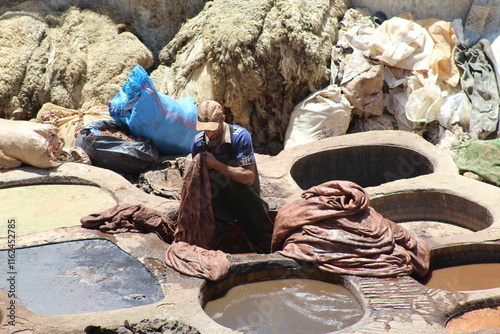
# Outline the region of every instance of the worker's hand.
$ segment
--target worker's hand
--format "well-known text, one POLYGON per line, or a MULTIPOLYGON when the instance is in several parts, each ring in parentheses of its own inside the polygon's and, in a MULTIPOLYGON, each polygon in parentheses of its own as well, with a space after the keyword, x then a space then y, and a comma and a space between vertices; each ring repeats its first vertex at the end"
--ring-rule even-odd
POLYGON ((256 175, 256 169, 255 165, 251 165, 240 167, 229 166, 219 161, 214 157, 212 153, 208 152, 203 152, 202 160, 204 158, 206 167, 211 170, 215 170, 227 176, 231 179, 240 183, 251 185, 254 183, 256 175))
POLYGON ((208 152, 207 152, 205 157, 206 161, 206 165, 208 169, 216 169, 216 166, 221 163, 214 157, 212 153, 208 152))

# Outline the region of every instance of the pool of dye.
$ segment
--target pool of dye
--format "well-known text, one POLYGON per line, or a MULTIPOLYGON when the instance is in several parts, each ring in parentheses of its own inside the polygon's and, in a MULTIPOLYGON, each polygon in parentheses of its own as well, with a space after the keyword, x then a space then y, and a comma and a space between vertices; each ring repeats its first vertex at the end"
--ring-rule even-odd
MULTIPOLYGON (((160 286, 143 264, 110 241, 103 239, 90 239, 15 249, 15 262, 11 272, 15 272, 15 289, 17 301, 29 310, 40 315, 57 315, 104 311, 150 304, 164 298, 160 286)), ((0 275, 0 288, 8 292, 9 286, 8 277, 9 273, 2 271, 0 275)), ((0 263, 8 263, 8 251, 3 249, 0 253, 0 263)))
MULTIPOLYGON (((0 216, 16 219, 16 235, 21 235, 50 230, 61 227, 79 226, 81 217, 94 213, 100 212, 115 205, 116 201, 112 196, 100 188, 86 185, 66 184, 45 184, 41 185, 35 185, 19 186, 0 189, 0 216)), ((0 237, 6 237, 8 228, 3 228, 4 221, 0 221, 0 237)))
POLYGON ((273 334, 290 333, 298 334, 302 333, 315 334, 327 333, 348 327, 360 320, 363 314, 363 309, 350 291, 341 285, 311 279, 293 278, 254 282, 239 285, 218 293, 214 298, 206 303, 204 309, 207 314, 218 323, 226 327, 245 333, 273 334))
POLYGON ((444 290, 453 292, 460 291, 467 291, 488 289, 500 287, 500 263, 478 263, 474 264, 467 264, 431 270, 420 282, 430 288, 444 290))

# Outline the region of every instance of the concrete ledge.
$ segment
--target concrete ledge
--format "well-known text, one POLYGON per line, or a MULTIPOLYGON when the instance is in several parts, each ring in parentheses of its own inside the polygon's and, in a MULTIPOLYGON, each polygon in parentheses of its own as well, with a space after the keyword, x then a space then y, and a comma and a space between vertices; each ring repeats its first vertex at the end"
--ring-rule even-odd
POLYGON ((32 167, 23 167, 11 170, 3 171, 0 180, 0 188, 38 184, 76 184, 89 185, 99 187, 108 193, 119 203, 142 204, 150 208, 161 211, 172 217, 176 214, 178 208, 179 202, 148 194, 142 191, 133 185, 122 176, 110 170, 88 165, 73 163, 65 163, 58 167, 47 169, 43 169, 32 167))
POLYGON ((281 152, 276 156, 267 158, 259 163, 259 170, 262 177, 270 182, 282 184, 281 188, 287 189, 285 194, 292 200, 311 186, 333 179, 348 179, 355 182, 357 177, 359 183, 370 183, 362 187, 376 185, 400 179, 406 179, 430 173, 440 174, 445 173, 458 175, 458 170, 452 159, 447 153, 431 144, 421 137, 413 133, 402 131, 386 130, 366 132, 334 137, 290 148, 281 152), (371 178, 376 180, 375 184, 367 181, 371 178))
POLYGON ((417 193, 424 197, 426 193, 435 194, 442 193, 447 198, 454 198, 458 201, 446 208, 448 201, 436 201, 432 203, 426 200, 428 206, 419 208, 408 202, 395 202, 393 206, 402 206, 402 210, 408 210, 406 217, 410 217, 412 210, 421 210, 418 216, 427 215, 431 219, 441 212, 445 213, 451 210, 465 210, 465 212, 451 213, 449 219, 454 219, 453 223, 467 227, 477 232, 461 236, 455 236, 427 239, 432 248, 436 248, 453 245, 469 243, 480 243, 500 240, 500 208, 497 203, 500 196, 500 188, 459 175, 442 173, 443 174, 430 174, 406 180, 399 180, 375 187, 370 187, 366 189, 375 205, 386 197, 393 196, 397 200, 405 197, 405 194, 417 193), (438 207, 430 207, 433 203, 438 207), (460 209, 460 202, 464 205, 460 209))

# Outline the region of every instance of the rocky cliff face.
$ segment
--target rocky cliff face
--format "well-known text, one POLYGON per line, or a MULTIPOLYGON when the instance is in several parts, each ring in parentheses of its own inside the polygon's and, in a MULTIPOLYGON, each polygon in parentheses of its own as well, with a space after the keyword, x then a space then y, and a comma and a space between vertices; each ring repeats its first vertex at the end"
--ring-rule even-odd
POLYGON ((0 117, 5 118, 28 119, 34 117, 44 102, 51 102, 66 108, 79 108, 84 102, 95 102, 106 103, 115 95, 125 81, 131 69, 138 64, 150 69, 154 64, 154 56, 175 34, 186 17, 195 15, 203 6, 205 0, 187 1, 177 5, 174 1, 151 0, 147 1, 126 1, 110 0, 106 1, 78 0, 63 1, 55 0, 25 1, 14 0, 0 3, 0 117))
POLYGON ((290 115, 295 105, 312 92, 328 84, 330 76, 330 53, 337 40, 340 19, 349 7, 349 1, 314 1, 258 0, 243 2, 236 0, 219 0, 207 5, 203 12, 187 22, 160 54, 162 65, 151 74, 157 88, 177 98, 191 95, 199 102, 205 99, 217 100, 226 107, 230 121, 243 126, 253 132, 254 144, 259 152, 275 153, 281 149, 290 115))
POLYGON ((327 84, 330 77, 330 52, 337 39, 339 20, 348 8, 349 0, 321 1, 254 0, 250 1, 220 0, 206 3, 202 0, 179 1, 173 0, 124 1, 120 0, 45 0, 33 1, 11 0, 0 5, 0 118, 28 119, 33 118, 44 103, 49 102, 65 108, 79 109, 86 102, 107 103, 119 91, 134 65, 141 65, 149 71, 158 90, 179 99, 191 94, 197 103, 209 98, 217 100, 227 108, 229 121, 246 127, 253 132, 255 144, 259 152, 276 153, 281 149, 290 114, 294 106, 311 92, 327 84))
MULTIPOLYGON (((195 16, 202 10, 207 0, 185 0, 181 1, 177 0, 37 0, 53 9, 59 11, 67 11, 71 6, 82 8, 90 9, 96 12, 107 16, 114 22, 118 24, 124 24, 136 34, 143 43, 155 54, 156 54, 173 38, 178 31, 180 27, 187 19, 195 16)), ((17 0, 17 2, 23 2, 26 0, 17 0)), ((15 0, 9 0, 10 3, 15 0)))

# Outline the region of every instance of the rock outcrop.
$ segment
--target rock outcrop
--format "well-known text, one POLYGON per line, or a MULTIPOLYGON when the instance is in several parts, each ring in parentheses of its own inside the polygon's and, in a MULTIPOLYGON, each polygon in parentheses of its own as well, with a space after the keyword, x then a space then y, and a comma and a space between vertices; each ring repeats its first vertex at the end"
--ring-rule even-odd
POLYGON ((330 74, 329 65, 331 50, 337 39, 339 19, 349 7, 349 1, 307 1, 263 0, 244 2, 233 0, 223 0, 208 3, 203 11, 184 25, 176 36, 160 53, 161 66, 151 74, 157 89, 175 98, 191 95, 198 103, 207 98, 217 100, 227 109, 230 121, 248 128, 253 133, 255 149, 261 152, 276 153, 282 146, 290 114, 296 104, 312 92, 328 84, 330 74))
POLYGON ((0 118, 32 119, 44 103, 49 102, 67 108, 79 108, 84 102, 94 102, 107 103, 119 90, 133 67, 139 64, 146 68, 153 66, 153 53, 134 35, 129 31, 120 32, 116 24, 107 16, 88 9, 71 8, 64 12, 56 11, 37 1, 25 1, 14 7, 0 7, 0 98, 0 118))

